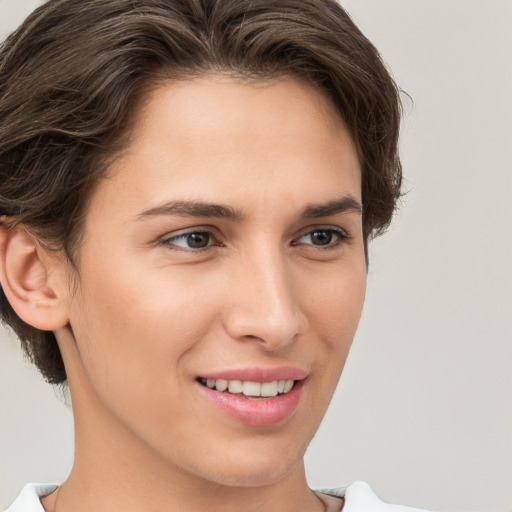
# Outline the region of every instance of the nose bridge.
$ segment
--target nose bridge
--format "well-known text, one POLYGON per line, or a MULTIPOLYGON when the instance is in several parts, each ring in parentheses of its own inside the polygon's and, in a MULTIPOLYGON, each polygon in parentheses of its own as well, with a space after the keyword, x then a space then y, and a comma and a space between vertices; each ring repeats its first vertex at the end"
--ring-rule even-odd
POLYGON ((300 304, 291 274, 291 270, 284 254, 277 247, 266 244, 246 253, 242 258, 233 282, 234 288, 232 309, 229 316, 228 330, 233 338, 239 339, 258 338, 268 349, 275 349, 291 343, 305 328, 305 319, 300 308, 300 304))

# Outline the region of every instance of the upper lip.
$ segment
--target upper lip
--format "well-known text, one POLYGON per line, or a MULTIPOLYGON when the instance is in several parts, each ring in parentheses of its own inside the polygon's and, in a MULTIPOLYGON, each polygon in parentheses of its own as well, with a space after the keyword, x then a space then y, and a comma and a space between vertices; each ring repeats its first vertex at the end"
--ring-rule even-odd
POLYGON ((271 382, 281 380, 301 380, 306 378, 309 373, 299 368, 288 366, 281 366, 279 367, 249 367, 228 369, 208 372, 200 375, 201 378, 210 379, 221 379, 229 381, 234 380, 257 382, 271 382))

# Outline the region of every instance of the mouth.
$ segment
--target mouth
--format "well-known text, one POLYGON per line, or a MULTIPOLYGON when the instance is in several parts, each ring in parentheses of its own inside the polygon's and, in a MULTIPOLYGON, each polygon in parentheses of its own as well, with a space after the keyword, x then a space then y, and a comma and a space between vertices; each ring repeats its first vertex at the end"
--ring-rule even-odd
POLYGON ((201 395, 218 411, 224 416, 247 425, 262 427, 281 424, 295 415, 303 396, 308 373, 300 369, 288 367, 278 368, 248 368, 223 371, 196 377, 196 385, 201 395))
POLYGON ((198 377, 197 381, 202 385, 214 391, 255 399, 270 398, 274 398, 289 393, 294 387, 297 381, 293 380, 276 380, 269 382, 259 382, 235 380, 215 379, 198 377))

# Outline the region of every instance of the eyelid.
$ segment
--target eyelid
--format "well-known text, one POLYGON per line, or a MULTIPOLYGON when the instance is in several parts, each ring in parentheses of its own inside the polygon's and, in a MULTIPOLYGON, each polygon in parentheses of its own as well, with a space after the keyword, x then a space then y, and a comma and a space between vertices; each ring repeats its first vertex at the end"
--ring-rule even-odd
POLYGON ((158 239, 158 244, 166 247, 167 249, 192 254, 196 254, 204 252, 210 249, 211 247, 220 246, 220 237, 216 234, 215 230, 210 227, 202 226, 193 226, 195 227, 188 228, 175 232, 167 233, 158 239), (183 246, 172 244, 171 241, 180 238, 196 233, 206 233, 211 237, 210 242, 206 247, 200 248, 188 248, 183 246))
POLYGON ((341 244, 350 240, 351 236, 346 230, 338 226, 329 226, 321 225, 319 226, 309 226, 302 231, 292 242, 292 245, 295 246, 301 245, 313 247, 320 250, 325 250, 334 248, 341 244), (296 242, 301 238, 309 234, 311 234, 318 231, 325 231, 332 232, 339 238, 334 243, 330 243, 326 245, 303 244, 296 242))

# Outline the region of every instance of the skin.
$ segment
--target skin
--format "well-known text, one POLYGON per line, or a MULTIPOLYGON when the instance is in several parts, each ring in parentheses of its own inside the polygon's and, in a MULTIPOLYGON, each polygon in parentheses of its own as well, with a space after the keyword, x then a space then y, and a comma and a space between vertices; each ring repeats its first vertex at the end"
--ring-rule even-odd
POLYGON ((324 505, 306 485, 303 454, 324 415, 339 378, 359 320, 365 294, 366 272, 361 214, 356 207, 318 217, 300 217, 305 208, 345 199, 361 202, 360 167, 352 139, 326 98, 310 86, 286 78, 258 83, 236 82, 224 76, 210 76, 192 81, 165 84, 152 91, 137 119, 128 150, 114 162, 109 176, 96 189, 89 205, 76 274, 65 259, 36 246, 39 274, 34 270, 32 287, 51 298, 48 308, 67 370, 76 427, 76 454, 72 472, 58 492, 42 500, 46 510, 101 510, 173 511, 324 511, 324 505), (198 392, 197 377, 207 372, 250 366, 284 366, 300 368, 308 374, 297 410, 286 420, 273 426, 249 426, 225 415, 198 392), (238 212, 239 218, 178 214, 161 207, 172 200, 222 204, 238 212), (193 249, 184 233, 211 231, 206 248, 193 249), (332 241, 320 246, 315 230, 332 241), (76 290, 69 290, 72 278, 77 282, 76 290))

